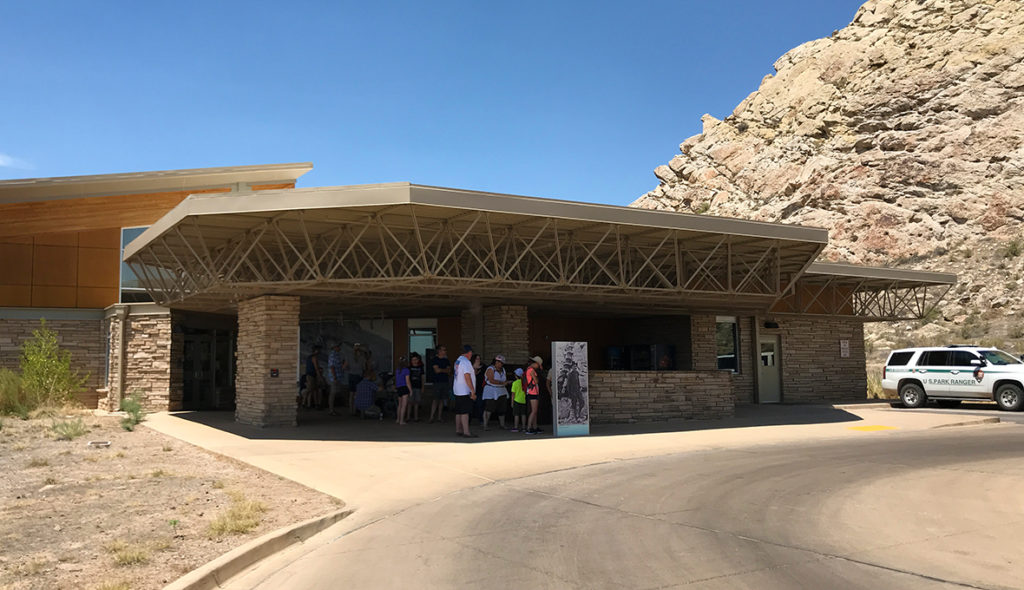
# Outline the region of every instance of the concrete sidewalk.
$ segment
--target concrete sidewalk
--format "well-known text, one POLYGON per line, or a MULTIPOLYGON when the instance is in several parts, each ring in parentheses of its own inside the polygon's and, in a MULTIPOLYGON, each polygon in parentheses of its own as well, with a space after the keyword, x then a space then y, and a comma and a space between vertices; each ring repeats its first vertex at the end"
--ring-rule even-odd
POLYGON ((591 464, 690 451, 779 443, 799 440, 891 436, 903 432, 994 420, 986 416, 973 420, 963 415, 923 414, 878 407, 836 409, 830 406, 758 406, 739 408, 736 419, 595 427, 591 437, 557 439, 549 435, 533 436, 498 431, 482 432, 477 440, 455 438, 452 423, 399 425, 346 418, 331 418, 322 413, 302 415, 304 425, 291 429, 261 429, 237 425, 230 413, 173 414, 161 413, 150 415, 144 423, 147 427, 290 479, 341 499, 357 511, 350 523, 363 522, 448 493, 489 482, 591 464))

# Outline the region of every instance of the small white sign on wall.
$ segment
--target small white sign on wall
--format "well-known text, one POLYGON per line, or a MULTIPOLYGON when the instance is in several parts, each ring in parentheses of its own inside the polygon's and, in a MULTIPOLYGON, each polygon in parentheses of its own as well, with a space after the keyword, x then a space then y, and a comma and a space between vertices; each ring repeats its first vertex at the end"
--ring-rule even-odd
POLYGON ((847 339, 840 339, 840 350, 842 358, 848 358, 850 355, 850 341, 847 339))

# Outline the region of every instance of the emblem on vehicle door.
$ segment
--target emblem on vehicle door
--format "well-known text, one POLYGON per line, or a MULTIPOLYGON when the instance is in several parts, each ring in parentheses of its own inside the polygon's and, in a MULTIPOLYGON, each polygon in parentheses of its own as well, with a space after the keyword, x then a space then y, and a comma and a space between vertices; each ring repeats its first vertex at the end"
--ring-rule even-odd
POLYGON ((984 376, 984 372, 980 367, 975 369, 974 373, 974 377, 977 381, 981 382, 984 376))

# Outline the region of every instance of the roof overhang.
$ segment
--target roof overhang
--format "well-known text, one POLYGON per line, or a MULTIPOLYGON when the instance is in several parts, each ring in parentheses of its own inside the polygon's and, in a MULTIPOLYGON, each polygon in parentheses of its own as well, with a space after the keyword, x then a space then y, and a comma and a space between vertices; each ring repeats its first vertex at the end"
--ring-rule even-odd
POLYGON ((765 311, 800 278, 828 242, 824 229, 399 183, 265 191, 235 195, 191 195, 125 248, 125 257, 158 303, 188 309, 229 312, 237 301, 264 294, 302 295, 306 315, 344 311, 347 315, 416 314, 457 311, 472 301, 528 304, 534 307, 646 314, 687 311, 765 311))
POLYGON ((232 186, 242 190, 255 185, 293 184, 301 176, 313 168, 311 162, 277 164, 138 172, 98 175, 0 180, 0 204, 98 196, 108 196, 124 194, 195 190, 204 188, 232 186))
POLYGON ((786 295, 772 308, 775 313, 821 314, 850 317, 868 321, 917 320, 927 318, 957 281, 957 276, 950 273, 862 266, 834 263, 814 263, 786 295))

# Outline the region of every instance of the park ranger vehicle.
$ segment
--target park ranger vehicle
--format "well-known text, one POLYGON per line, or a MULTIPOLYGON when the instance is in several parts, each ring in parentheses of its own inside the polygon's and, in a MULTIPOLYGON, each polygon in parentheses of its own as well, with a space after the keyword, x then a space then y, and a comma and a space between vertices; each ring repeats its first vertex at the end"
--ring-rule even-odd
POLYGON ((912 408, 922 407, 931 399, 944 406, 952 406, 964 401, 994 400, 1002 410, 1019 411, 1024 405, 1024 364, 1019 358, 995 348, 964 345, 953 345, 945 347, 926 347, 902 349, 891 352, 883 369, 882 389, 889 394, 897 394, 905 407, 912 408))

